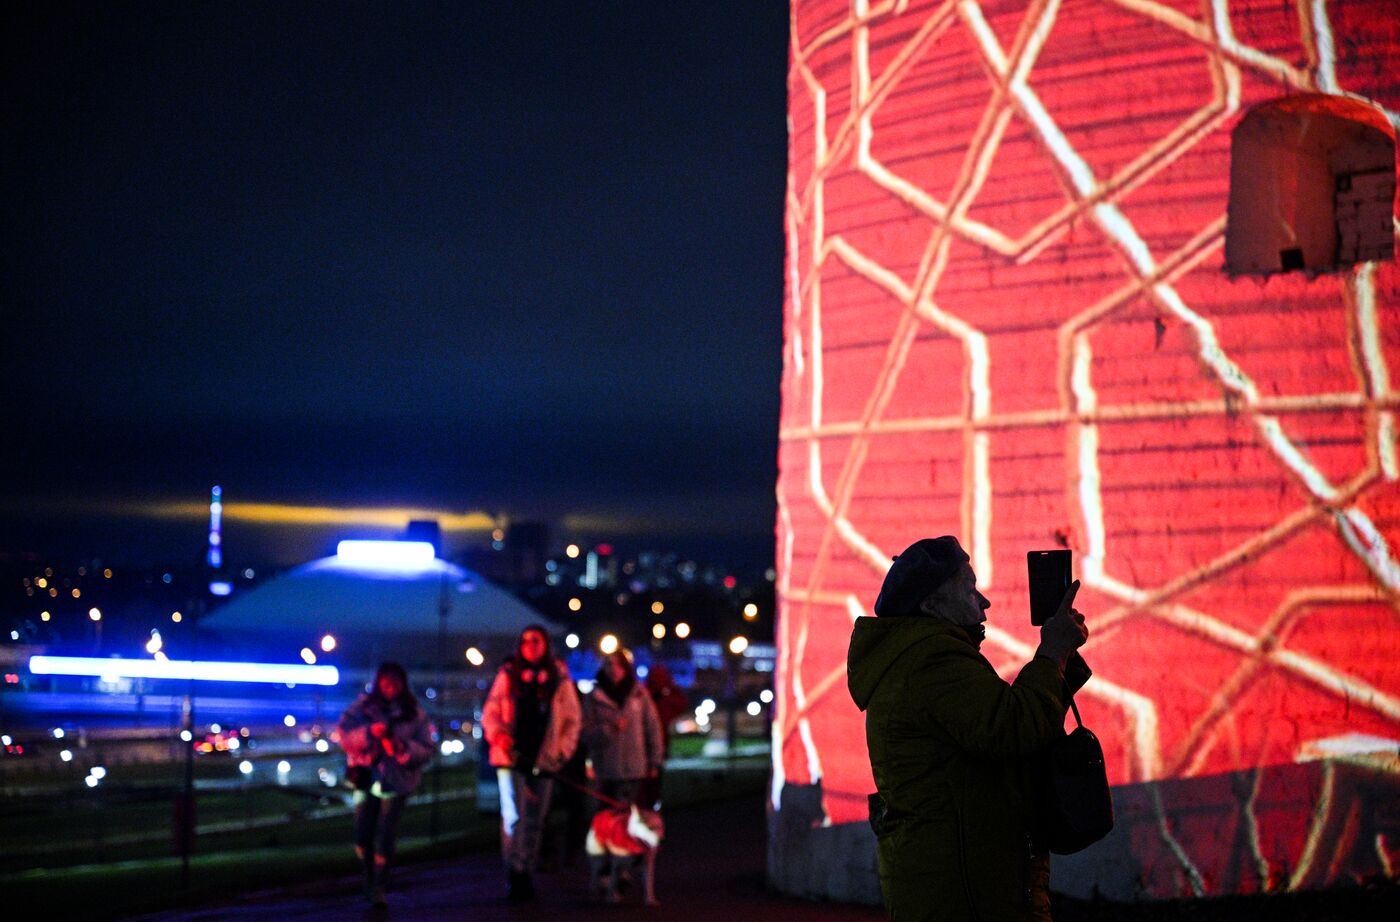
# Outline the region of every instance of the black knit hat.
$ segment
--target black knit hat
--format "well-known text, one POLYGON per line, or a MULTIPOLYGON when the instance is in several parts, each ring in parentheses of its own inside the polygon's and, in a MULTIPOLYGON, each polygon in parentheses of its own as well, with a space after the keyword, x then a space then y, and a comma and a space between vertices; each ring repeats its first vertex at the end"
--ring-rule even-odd
POLYGON ((958 572, 969 557, 954 536, 920 539, 894 558, 873 608, 877 616, 920 615, 919 606, 933 591, 958 572))

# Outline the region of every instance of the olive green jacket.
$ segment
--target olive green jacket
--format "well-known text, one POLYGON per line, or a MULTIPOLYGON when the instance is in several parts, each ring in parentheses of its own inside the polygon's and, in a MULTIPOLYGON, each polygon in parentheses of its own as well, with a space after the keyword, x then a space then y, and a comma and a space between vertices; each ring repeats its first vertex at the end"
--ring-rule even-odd
POLYGON ((872 823, 876 826, 881 886, 894 922, 909 920, 1049 920, 1048 855, 1033 842, 1038 757, 1062 729, 1067 706, 1066 678, 1072 692, 1087 680, 1090 670, 1075 654, 1065 677, 1050 658, 1033 658, 1010 685, 1001 678, 960 627, 933 617, 858 617, 848 653, 848 686, 855 703, 866 712, 867 743, 879 799, 872 798, 872 823))

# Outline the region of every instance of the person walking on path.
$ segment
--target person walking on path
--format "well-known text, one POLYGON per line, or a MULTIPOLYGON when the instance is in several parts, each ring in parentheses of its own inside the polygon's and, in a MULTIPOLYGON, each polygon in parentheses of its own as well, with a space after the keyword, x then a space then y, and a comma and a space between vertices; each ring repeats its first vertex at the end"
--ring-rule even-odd
POLYGON ((387 661, 378 667, 372 686, 344 711, 338 725, 338 739, 347 757, 347 778, 353 785, 355 852, 364 866, 366 895, 375 906, 384 906, 389 867, 394 855, 398 825, 407 801, 421 781, 423 766, 431 759, 436 731, 411 690, 403 666, 387 661))
POLYGON ((1049 856, 1037 822, 1039 789, 1038 758, 1062 730, 1070 695, 1089 678, 1090 670, 1076 651, 1089 636, 1084 617, 1072 607, 1079 583, 1072 583, 1057 612, 1040 628, 1040 648, 1011 684, 1003 680, 980 651, 989 601, 979 592, 969 559, 954 537, 920 540, 894 559, 874 606, 875 617, 856 618, 848 654, 848 687, 857 706, 866 713, 866 734, 876 792, 870 799, 882 894, 891 917, 902 922, 1049 921, 1049 856))
POLYGON ((689 709, 689 702, 685 693, 675 681, 668 667, 660 663, 653 663, 646 677, 645 687, 656 709, 661 726, 662 738, 662 764, 654 777, 647 778, 644 782, 638 800, 639 804, 659 811, 665 760, 669 758, 672 729, 676 720, 689 709))
POLYGON ((589 749, 594 776, 603 795, 626 804, 638 803, 642 782, 659 775, 664 756, 663 730, 656 708, 643 687, 637 682, 632 656, 625 648, 605 656, 594 689, 584 700, 583 737, 589 749))
POLYGON ((516 652, 498 671, 483 709, 482 726, 488 743, 490 764, 497 769, 501 806, 501 832, 502 854, 508 877, 507 896, 513 900, 528 900, 534 895, 532 874, 536 865, 553 786, 553 776, 569 761, 579 741, 580 708, 577 694, 565 663, 552 655, 546 628, 534 624, 522 630, 516 652))
POLYGON ((563 814, 555 834, 545 836, 542 844, 539 865, 540 870, 573 867, 583 855, 589 823, 593 814, 593 802, 588 793, 587 761, 588 751, 581 739, 572 756, 555 775, 556 783, 553 798, 553 812, 563 814))

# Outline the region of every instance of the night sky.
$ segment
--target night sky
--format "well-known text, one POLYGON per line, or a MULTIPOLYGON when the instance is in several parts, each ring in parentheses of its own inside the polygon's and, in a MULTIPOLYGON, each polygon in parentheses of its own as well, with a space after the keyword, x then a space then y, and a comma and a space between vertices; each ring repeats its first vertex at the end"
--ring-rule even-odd
MULTIPOLYGON (((201 522, 147 517, 143 508, 203 501, 218 482, 231 502, 481 511, 575 523, 559 533, 729 557, 729 563, 762 565, 772 554, 781 340, 787 8, 773 3, 302 3, 27 4, 4 13, 5 93, 3 423, 7 435, 0 487, 0 550, 123 556, 200 554, 201 522)), ((230 554, 273 560, 305 552, 289 528, 247 529, 230 554)))

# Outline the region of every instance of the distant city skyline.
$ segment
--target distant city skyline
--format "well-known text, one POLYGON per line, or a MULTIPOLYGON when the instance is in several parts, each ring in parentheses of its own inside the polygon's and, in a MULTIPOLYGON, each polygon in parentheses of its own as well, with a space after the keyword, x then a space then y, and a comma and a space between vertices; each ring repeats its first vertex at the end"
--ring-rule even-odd
MULTIPOLYGON (((722 521, 704 518, 702 511, 689 521, 679 518, 687 510, 671 505, 667 522, 605 514, 567 514, 557 518, 418 506, 341 506, 258 503, 231 499, 224 504, 224 544, 229 562, 239 565, 287 567, 333 552, 337 541, 355 537, 400 538, 409 522, 427 520, 439 523, 444 556, 457 556, 473 548, 489 547, 497 525, 539 523, 549 530, 551 547, 558 553, 569 543, 614 545, 621 554, 670 553, 704 563, 757 571, 772 566, 772 541, 768 535, 737 533, 722 521)), ((68 560, 99 559, 130 564, 181 566, 199 564, 207 546, 208 502, 84 502, 40 501, 29 506, 0 506, 0 522, 11 522, 14 533, 23 537, 0 549, 0 557, 25 556, 68 560)))

